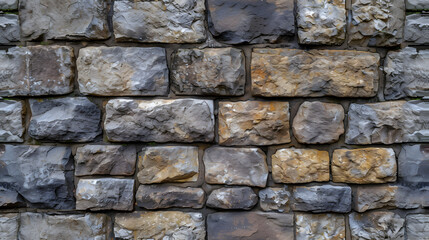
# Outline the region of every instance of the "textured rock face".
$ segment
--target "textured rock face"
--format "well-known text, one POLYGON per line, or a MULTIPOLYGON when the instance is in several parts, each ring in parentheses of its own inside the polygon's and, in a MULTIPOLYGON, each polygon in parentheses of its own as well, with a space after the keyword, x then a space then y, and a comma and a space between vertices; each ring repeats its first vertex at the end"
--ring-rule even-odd
POLYGON ((172 57, 172 89, 176 95, 200 95, 239 96, 244 94, 245 82, 245 62, 242 50, 231 48, 208 48, 206 49, 180 49, 175 52, 172 57))
POLYGON ((397 194, 398 188, 397 186, 358 186, 354 192, 353 196, 354 210, 360 212, 364 212, 368 210, 386 207, 393 208, 391 207, 396 207, 396 198, 395 200, 397 194))
POLYGON ((290 208, 291 196, 290 192, 287 187, 281 188, 273 188, 269 188, 263 189, 259 191, 259 205, 263 211, 289 212, 290 208))
POLYGON ((99 178, 101 179, 80 179, 77 185, 76 192, 76 210, 107 210, 111 209, 116 210, 133 210, 133 201, 134 195, 133 191, 134 185, 134 180, 132 179, 99 178))
POLYGON ((205 200, 204 190, 200 188, 180 187, 171 186, 155 185, 140 185, 136 194, 137 205, 144 208, 149 209, 158 209, 175 207, 192 208, 202 208, 205 200))
POLYGON ((14 43, 20 41, 20 31, 19 24, 18 15, 10 14, 5 14, 0 16, 0 44, 5 45, 9 45, 14 43))
POLYGON ((204 14, 205 9, 204 0, 189 0, 177 1, 171 0, 161 1, 141 0, 137 1, 119 0, 114 3, 113 25, 116 41, 158 42, 169 43, 195 43, 204 41, 206 37, 204 23, 205 19, 204 14))
POLYGON ((29 99, 32 115, 28 131, 31 137, 38 140, 47 141, 76 142, 86 142, 91 141, 101 134, 100 119, 101 121, 101 111, 96 105, 84 97, 66 97, 68 98, 50 99, 39 100, 33 99, 29 99))
POLYGON ((342 213, 351 211, 351 188, 347 186, 321 185, 323 186, 312 186, 308 187, 300 186, 293 188, 293 195, 294 201, 291 208, 295 211, 309 211, 317 213, 320 212, 337 212, 342 213))
POLYGON ((402 149, 398 158, 398 173, 400 178, 404 181, 411 184, 429 183, 429 174, 428 170, 429 164, 429 144, 417 144, 415 145, 402 145, 402 149))
POLYGON ((165 49, 156 47, 151 48, 129 47, 88 47, 80 50, 77 62, 79 88, 80 92, 86 95, 113 96, 150 96, 163 95, 167 94, 168 86, 168 72, 165 49))
POLYGON ((4 101, 0 101, 0 142, 23 142, 23 136, 24 130, 22 118, 23 118, 23 105, 21 101, 12 101, 6 100, 4 101))
POLYGON ((104 128, 108 139, 115 142, 122 141, 167 142, 171 142, 175 141, 180 142, 209 142, 213 140, 214 136, 214 127, 213 104, 212 100, 183 99, 171 100, 141 100, 119 99, 108 100, 106 107, 106 116, 104 124, 104 128))
POLYGON ((25 207, 26 205, 21 197, 20 197, 18 192, 12 189, 6 185, 5 187, 0 186, 0 208, 6 208, 21 207, 25 207))
POLYGON ((429 44, 429 16, 425 15, 417 14, 411 14, 413 15, 409 15, 406 17, 405 28, 404 37, 405 41, 412 42, 413 42, 413 44, 425 45, 429 44))
POLYGON ((405 220, 398 215, 392 212, 383 212, 373 212, 361 214, 352 212, 349 216, 349 223, 351 232, 352 240, 368 239, 379 240, 386 239, 399 240, 404 239, 404 224, 405 220))
POLYGON ((360 51, 340 50, 313 50, 307 51, 295 49, 279 49, 257 48, 253 50, 251 67, 252 89, 252 94, 256 96, 271 97, 318 97, 325 96, 348 97, 370 97, 375 96, 378 88, 378 69, 380 57, 379 54, 360 51))
POLYGON ((18 5, 18 0, 0 0, 0 9, 5 10, 13 10, 17 9, 18 5))
POLYGON ((210 184, 242 185, 265 187, 268 175, 268 169, 265 155, 259 148, 231 148, 214 146, 207 149, 205 151, 203 159, 205 167, 205 181, 210 184))
POLYGON ((74 209, 74 202, 72 190, 73 183, 72 176, 73 164, 70 159, 71 155, 71 149, 67 147, 39 146, 30 146, 22 145, 18 146, 6 145, 0 145, 0 185, 11 194, 14 192, 20 194, 28 203, 28 207, 63 209, 74 209))
POLYGON ((293 215, 290 214, 255 212, 219 212, 208 215, 207 223, 208 239, 211 240, 238 240, 242 239, 255 240, 265 239, 280 240, 294 240, 293 219, 293 215))
POLYGON ((217 189, 211 192, 208 198, 207 202, 207 206, 212 208, 229 209, 242 209, 249 210, 255 206, 258 201, 258 197, 257 196, 250 187, 240 187, 236 188, 223 188, 217 189))
POLYGON ((116 214, 114 226, 114 234, 117 239, 152 239, 156 240, 169 239, 183 239, 204 240, 206 235, 204 218, 201 213, 187 213, 175 211, 170 211, 166 212, 160 211, 155 212, 135 212, 127 214, 116 214))
POLYGON ((5 240, 16 240, 18 235, 17 236, 18 232, 19 225, 18 223, 19 219, 19 215, 17 214, 11 213, 13 214, 0 214, 0 239, 5 240))
POLYGON ((90 39, 105 39, 109 37, 110 33, 108 29, 107 18, 108 11, 107 6, 107 2, 103 0, 67 0, 63 1, 49 0, 20 0, 20 8, 21 36, 26 40, 57 39, 77 40, 90 39))
POLYGON ((293 133, 298 142, 309 144, 320 144, 336 142, 344 132, 344 108, 339 104, 326 103, 315 101, 317 102, 305 102, 301 104, 293 121, 292 127, 293 133))
POLYGON ((244 102, 219 102, 219 112, 218 116, 219 122, 219 143, 226 145, 265 145, 286 143, 290 142, 289 123, 289 103, 285 102, 273 102, 251 101, 246 101, 244 102))
POLYGON ((305 214, 301 213, 296 215, 296 239, 299 240, 315 239, 324 240, 345 240, 346 235, 345 226, 345 220, 343 215, 331 214, 305 214))
POLYGON ((21 96, 61 95, 69 93, 73 91, 74 67, 74 55, 72 47, 58 46, 31 46, 27 47, 16 47, 0 51, 0 60, 2 63, 0 67, 0 96, 4 97, 21 96))
POLYGON ((197 181, 199 168, 198 157, 198 147, 176 146, 161 146, 159 147, 147 147, 143 149, 142 153, 139 157, 138 167, 139 171, 137 176, 140 183, 145 184, 168 182, 193 182, 197 181))
POLYGON ((406 0, 406 9, 409 10, 420 10, 429 9, 429 2, 428 2, 425 0, 406 0))
POLYGON ((346 21, 346 17, 345 0, 331 0, 327 2, 316 0, 299 0, 297 3, 297 18, 299 42, 302 44, 317 44, 336 45, 340 45, 345 41, 346 21))
POLYGON ((313 149, 278 149, 272 157, 272 172, 273 180, 278 183, 304 183, 316 181, 318 182, 329 181, 329 161, 330 163, 329 154, 327 151, 320 151, 313 149))
POLYGON ((77 148, 75 159, 75 176, 96 175, 133 175, 135 170, 136 156, 136 150, 134 146, 105 145, 86 145, 86 146, 77 148))
POLYGON ((391 46, 398 45, 402 42, 403 30, 403 26, 405 18, 405 4, 404 0, 390 0, 386 1, 372 0, 352 0, 351 15, 352 18, 349 31, 349 41, 352 45, 371 46, 391 46))
POLYGON ((235 0, 208 0, 209 20, 209 29, 212 34, 218 41, 230 44, 249 43, 274 43, 284 35, 293 36, 295 32, 293 8, 295 3, 291 0, 249 0, 245 1, 235 0))
POLYGON ((407 225, 406 223, 407 235, 407 239, 410 240, 417 240, 428 239, 429 233, 429 215, 419 214, 415 214, 417 215, 409 215, 406 217, 407 225))

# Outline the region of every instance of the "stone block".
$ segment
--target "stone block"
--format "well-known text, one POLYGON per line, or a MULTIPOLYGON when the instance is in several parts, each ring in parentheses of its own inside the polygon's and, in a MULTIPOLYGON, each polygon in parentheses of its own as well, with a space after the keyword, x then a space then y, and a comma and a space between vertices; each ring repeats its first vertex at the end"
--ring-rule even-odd
POLYGON ((0 17, 0 45, 14 45, 18 42, 20 41, 20 31, 18 15, 12 14, 2 14, 0 17))
POLYGON ((182 187, 171 186, 157 185, 140 185, 137 191, 136 196, 136 201, 138 206, 148 209, 155 209, 172 208, 176 207, 181 208, 193 208, 197 209, 203 207, 205 200, 205 195, 204 190, 200 188, 182 187))
POLYGON ((327 240, 346 240, 346 234, 345 219, 343 215, 335 214, 315 214, 298 213, 296 216, 296 240, 308 240, 312 239, 327 240))
MULTIPOLYGON (((429 16, 420 14, 414 14, 406 16, 404 37, 405 41, 410 42, 414 45, 429 45, 429 16)), ((429 5, 428 3, 428 7, 429 9, 429 5)))
POLYGON ((207 202, 207 206, 212 208, 225 209, 240 209, 249 210, 255 206, 258 201, 258 197, 250 187, 236 187, 234 188, 223 188, 217 189, 212 191, 208 197, 207 202))
POLYGON ((294 187, 292 192, 294 200, 292 204, 292 209, 295 211, 310 211, 315 213, 326 212, 332 212, 345 213, 350 211, 351 209, 352 194, 350 186, 320 185, 322 186, 298 186, 294 187))
POLYGON ((23 125, 23 103, 20 101, 5 100, 0 102, 0 142, 23 142, 23 136, 25 129, 23 125))
POLYGON ((354 212, 349 215, 349 223, 351 234, 351 239, 354 240, 366 239, 379 240, 387 239, 398 240, 404 240, 404 225, 405 221, 402 217, 395 213, 391 212, 377 211, 372 212, 360 214, 354 212))
POLYGON ((291 200, 292 200, 290 190, 286 187, 280 188, 268 187, 270 188, 266 188, 259 191, 259 200, 260 198, 259 204, 260 208, 264 211, 289 212, 290 208, 291 200))

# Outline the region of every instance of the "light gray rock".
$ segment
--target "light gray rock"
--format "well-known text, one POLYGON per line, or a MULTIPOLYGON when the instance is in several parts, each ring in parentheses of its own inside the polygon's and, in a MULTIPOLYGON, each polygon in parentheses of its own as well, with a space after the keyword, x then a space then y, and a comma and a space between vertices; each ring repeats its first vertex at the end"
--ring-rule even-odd
POLYGON ((16 240, 18 235, 19 221, 19 215, 14 213, 10 213, 12 214, 0 214, 0 239, 5 240, 16 240))
POLYGON ((296 216, 296 240, 308 240, 312 239, 325 240, 346 240, 346 234, 345 219, 343 215, 335 214, 315 214, 298 213, 296 216))
POLYGON ((136 201, 138 206, 148 209, 159 209, 176 207, 183 208, 194 208, 198 209, 203 207, 205 200, 205 195, 204 190, 200 188, 182 187, 171 186, 157 185, 140 185, 136 194, 136 201))
POLYGON ((0 45, 11 45, 19 41, 20 41, 20 31, 19 24, 18 15, 12 14, 4 14, 0 15, 0 45))
POLYGON ((429 174, 428 170, 429 166, 429 144, 423 144, 407 145, 403 144, 398 159, 398 174, 400 179, 405 182, 409 184, 415 185, 429 183, 429 174))
POLYGON ((412 44, 421 45, 429 45, 429 17, 428 15, 416 14, 411 14, 413 15, 409 15, 406 17, 405 28, 404 37, 405 41, 412 42, 412 44))
POLYGON ((100 119, 101 121, 101 112, 99 108, 85 97, 66 97, 68 98, 48 99, 39 100, 35 99, 30 99, 30 106, 32 114, 28 130, 30 136, 35 139, 45 141, 78 142, 86 142, 94 140, 97 136, 101 134, 100 119))
POLYGON ((374 240, 382 240, 386 239, 393 240, 404 240, 404 226, 405 220, 397 214, 392 212, 372 211, 374 212, 365 213, 361 214, 353 212, 354 213, 349 214, 349 223, 351 234, 352 240, 359 240, 363 239, 374 240))
POLYGON ((259 200, 260 198, 259 204, 262 210, 266 211, 289 212, 290 208, 291 198, 291 194, 287 186, 286 186, 282 188, 275 188, 271 187, 263 189, 259 191, 259 200))
POLYGON ((18 7, 18 0, 0 0, 0 9, 3 10, 16 10, 18 7))
POLYGON ((23 142, 23 134, 25 130, 22 119, 23 117, 23 103, 20 101, 4 100, 6 101, 0 101, 0 142, 23 142))
POLYGON ((105 132, 109 141, 117 142, 121 141, 166 142, 211 142, 214 137, 214 125, 213 104, 212 100, 183 99, 169 100, 142 100, 120 99, 109 100, 106 106, 106 115, 104 125, 105 132))
POLYGON ((429 238, 429 215, 427 214, 414 214, 412 215, 407 215, 406 220, 406 222, 407 240, 428 240, 429 238))
POLYGON ((429 9, 429 2, 426 0, 405 0, 406 4, 406 9, 409 10, 425 10, 429 9))
POLYGON ((347 186, 321 185, 323 186, 300 186, 294 187, 292 193, 294 202, 293 200, 292 209, 295 211, 309 211, 317 213, 322 212, 334 212, 343 213, 351 211, 351 203, 352 199, 351 192, 351 188, 347 186))
POLYGON ((212 191, 208 197, 207 202, 207 206, 212 208, 227 209, 240 209, 249 210, 255 206, 258 201, 258 197, 250 187, 237 187, 235 188, 223 188, 217 189, 212 191))
POLYGON ((204 41, 206 37, 206 31, 204 25, 205 20, 204 13, 205 9, 204 0, 184 0, 180 1, 170 0, 159 1, 145 0, 138 1, 120 0, 116 0, 114 4, 113 25, 116 41, 158 42, 167 43, 196 43, 204 41))

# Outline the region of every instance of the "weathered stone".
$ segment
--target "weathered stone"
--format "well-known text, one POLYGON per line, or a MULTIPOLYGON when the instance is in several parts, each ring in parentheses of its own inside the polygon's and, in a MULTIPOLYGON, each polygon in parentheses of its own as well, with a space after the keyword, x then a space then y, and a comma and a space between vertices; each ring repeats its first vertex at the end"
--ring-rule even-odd
POLYGON ((429 43, 429 16, 420 14, 411 14, 413 15, 409 15, 406 17, 405 28, 404 37, 405 41, 412 42, 413 44, 422 45, 428 45, 429 43))
POLYGON ((0 101, 0 142, 23 142, 23 136, 24 130, 22 118, 23 118, 23 105, 21 101, 14 101, 6 100, 4 101, 0 101))
POLYGON ((293 214, 276 213, 254 212, 217 212, 219 213, 209 214, 207 221, 208 240, 239 240, 243 239, 252 240, 268 239, 273 240, 294 240, 293 214))
POLYGON ((426 70, 429 63, 429 50, 420 50, 418 51, 414 48, 407 47, 399 51, 390 51, 387 55, 384 66, 384 71, 386 74, 386 83, 384 91, 385 98, 389 100, 394 99, 398 99, 404 97, 420 97, 429 96, 429 72, 426 70))
POLYGON ((265 187, 268 175, 268 169, 265 154, 258 148, 231 148, 214 146, 205 150, 203 160, 205 167, 205 181, 210 184, 242 185, 262 187, 265 187))
POLYGON ((244 95, 245 81, 245 60, 242 50, 231 48, 208 48, 206 49, 178 49, 172 56, 172 89, 176 95, 207 95, 230 96, 239 96, 244 95))
POLYGON ((197 182, 199 169, 198 156, 198 147, 178 146, 160 146, 156 147, 145 147, 139 157, 138 166, 138 172, 137 176, 140 183, 145 184, 168 182, 197 182))
POLYGON ((116 41, 158 42, 169 43, 196 43, 204 41, 206 37, 206 33, 204 25, 205 20, 204 13, 205 9, 204 0, 185 0, 179 1, 169 0, 163 1, 141 0, 137 1, 121 0, 116 0, 114 4, 113 25, 116 41))
POLYGON ((320 151, 313 149, 288 149, 279 149, 271 156, 272 164, 272 172, 273 180, 278 183, 304 183, 316 181, 318 182, 329 181, 330 177, 329 172, 329 153, 326 151, 320 151))
POLYGON ((104 124, 104 128, 108 139, 115 142, 121 141, 168 142, 209 142, 213 140, 214 136, 214 127, 213 104, 212 100, 185 99, 167 100, 142 100, 120 99, 108 100, 106 107, 106 116, 104 124))
POLYGON ((362 148, 360 149, 336 149, 333 154, 332 161, 332 167, 331 165, 333 180, 335 182, 340 182, 360 184, 396 182, 397 166, 395 152, 390 148, 362 148))
POLYGON ((429 215, 421 214, 414 214, 412 215, 407 215, 406 220, 407 224, 406 222, 407 239, 410 240, 425 240, 429 239, 429 215))
POLYGON ((204 218, 201 213, 187 213, 175 211, 158 211, 154 212, 135 212, 127 214, 115 214, 114 233, 116 239, 152 239, 156 240, 175 239, 181 239, 204 240, 206 235, 204 218))
POLYGON ((339 137, 344 133, 344 109, 340 104, 326 103, 316 101, 314 102, 305 102, 301 104, 293 121, 292 127, 293 133, 298 142, 309 144, 317 144, 332 143, 338 141, 339 137))
POLYGON ((64 239, 85 240, 90 239, 105 240, 110 239, 111 225, 111 221, 110 217, 104 214, 92 214, 88 213, 84 214, 62 215, 50 215, 42 213, 33 213, 27 212, 21 214, 19 233, 18 234, 18 239, 22 240, 45 239, 64 239))
POLYGON ((38 99, 29 99, 32 115, 28 130, 30 136, 35 139, 45 141, 79 142, 86 142, 94 140, 97 136, 101 134, 100 119, 101 121, 101 111, 96 105, 84 97, 69 97, 65 98, 36 100, 38 99))
POLYGON ((332 0, 328 1, 312 0, 299 0, 297 3, 297 18, 299 42, 302 44, 317 44, 340 45, 345 41, 346 21, 346 17, 345 0, 332 0))
POLYGON ((249 0, 245 1, 237 0, 208 0, 208 23, 209 29, 212 34, 218 41, 230 44, 249 43, 275 43, 284 36, 293 36, 295 32, 293 8, 295 3, 291 0, 249 0))
POLYGON ((404 224, 405 220, 398 215, 392 212, 383 212, 372 212, 361 214, 353 212, 349 216, 349 222, 351 233, 352 240, 359 240, 363 239, 380 240, 388 239, 395 240, 400 240, 404 239, 404 224))
POLYGON ((405 21, 405 4, 404 0, 390 0, 386 1, 372 0, 352 0, 351 13, 351 22, 349 30, 349 43, 353 45, 368 46, 391 46, 398 45, 402 42, 404 19, 405 21))
POLYGON ((18 7, 18 0, 0 0, 0 9, 3 10, 16 10, 18 7))
POLYGON ((219 143, 226 145, 266 145, 287 143, 290 142, 289 123, 289 102, 279 102, 245 101, 243 102, 219 102, 219 113, 218 117, 219 121, 219 143))
POLYGON ((75 173, 76 176, 94 175, 133 175, 135 170, 136 156, 136 150, 134 146, 106 145, 87 145, 82 147, 77 148, 75 159, 76 166, 75 173))
POLYGON ((20 197, 18 192, 12 189, 10 189, 6 184, 3 188, 3 186, 0 186, 0 208, 12 208, 25 207, 26 205, 22 198, 20 197))
POLYGON ((41 208, 68 209, 74 209, 73 188, 73 162, 71 159, 71 149, 67 147, 41 146, 31 146, 21 145, 17 146, 9 145, 0 145, 0 184, 10 195, 14 192, 23 197, 28 203, 28 207, 41 208))
POLYGON ((76 192, 76 209, 81 210, 106 210, 110 209, 117 210, 132 210, 133 206, 134 192, 133 194, 134 184, 134 180, 132 179, 99 178, 101 179, 80 179, 77 185, 76 192))
POLYGON ((73 91, 74 67, 74 55, 72 47, 58 46, 31 46, 27 47, 16 47, 8 49, 8 51, 0 50, 0 62, 3 62, 0 66, 0 96, 6 97, 13 96, 28 96, 57 95, 66 94, 73 91))
POLYGON ((88 47, 80 50, 77 62, 79 88, 80 92, 86 95, 111 96, 147 96, 166 95, 168 88, 168 72, 165 49, 155 47, 151 48, 131 47, 88 47))
POLYGON ((257 196, 250 187, 238 187, 236 188, 223 188, 217 189, 212 191, 209 196, 207 202, 207 206, 212 208, 227 209, 240 209, 249 210, 257 204, 258 200, 257 196))
POLYGON ((375 96, 378 89, 378 82, 379 78, 378 71, 380 56, 376 53, 346 50, 313 50, 307 51, 296 49, 279 49, 257 48, 253 50, 251 67, 252 89, 252 94, 256 96, 271 97, 320 97, 325 96, 348 97, 370 97, 375 96))
POLYGON ((398 158, 398 174, 402 181, 412 184, 416 185, 421 183, 425 184, 429 183, 429 144, 417 144, 413 145, 402 145, 402 148, 398 158))
POLYGON ((12 14, 3 14, 5 15, 0 15, 0 44, 3 45, 10 45, 16 42, 20 41, 20 31, 19 24, 18 15, 12 14))
POLYGON ((293 188, 293 197, 294 201, 291 208, 295 211, 309 211, 317 213, 320 212, 336 212, 343 213, 351 211, 351 188, 347 186, 321 185, 323 186, 298 186, 293 188))
POLYGON ((405 0, 406 4, 406 9, 409 10, 425 10, 429 9, 429 2, 426 0, 405 0))
POLYGON ((385 102, 365 104, 351 104, 349 108, 348 117, 348 127, 345 140, 346 144, 368 144, 381 143, 388 144, 406 142, 425 142, 429 141, 429 120, 428 116, 429 108, 429 102, 421 101, 393 101, 389 102, 385 102))
POLYGON ((299 240, 315 239, 322 240, 346 240, 345 220, 343 215, 333 214, 313 214, 298 213, 296 216, 296 239, 299 240))
POLYGON ((259 205, 263 211, 289 212, 290 208, 291 197, 291 193, 286 186, 282 188, 274 188, 270 187, 259 191, 259 205))
POLYGON ((180 187, 171 186, 155 185, 140 185, 136 194, 137 205, 144 208, 149 209, 158 209, 175 207, 188 208, 202 208, 204 204, 205 196, 204 190, 200 188, 180 187))
POLYGON ((107 39, 110 35, 107 20, 108 10, 107 5, 107 1, 103 0, 66 0, 62 1, 52 0, 20 0, 20 10, 21 33, 24 40, 59 39, 77 40, 90 39, 107 39))
POLYGON ((0 239, 5 240, 16 240, 18 235, 18 231, 19 225, 18 220, 19 222, 19 215, 17 214, 12 213, 10 214, 0 214, 0 239))

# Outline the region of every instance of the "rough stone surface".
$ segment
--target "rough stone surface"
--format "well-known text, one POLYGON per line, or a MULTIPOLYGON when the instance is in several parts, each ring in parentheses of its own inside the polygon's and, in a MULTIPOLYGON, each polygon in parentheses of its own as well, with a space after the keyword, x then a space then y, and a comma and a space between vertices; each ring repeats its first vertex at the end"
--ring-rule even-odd
POLYGON ((406 9, 409 10, 425 10, 429 9, 429 2, 426 0, 405 0, 406 4, 406 9))
POLYGON ((242 50, 231 48, 209 48, 205 49, 180 49, 175 52, 172 57, 172 90, 177 95, 207 95, 230 96, 239 96, 244 95, 245 81, 245 59, 242 50))
POLYGON ((193 182, 197 181, 199 175, 198 148, 196 147, 180 146, 159 146, 155 147, 145 147, 139 157, 138 166, 138 172, 137 176, 140 183, 145 184, 168 182, 193 182))
POLYGON ((20 31, 19 24, 18 15, 12 14, 5 14, 0 16, 0 44, 3 45, 11 45, 15 43, 16 42, 20 41, 20 31))
POLYGON ((23 134, 25 130, 23 126, 23 105, 21 101, 16 101, 7 100, 3 101, 0 101, 0 142, 23 142, 23 134))
POLYGON ((208 23, 209 29, 212 34, 218 41, 230 44, 249 43, 273 43, 285 36, 293 36, 295 32, 294 17, 293 11, 294 9, 294 2, 291 0, 249 0, 245 1, 237 0, 208 0, 208 23))
POLYGON ((240 209, 249 210, 257 204, 258 200, 257 196, 250 187, 240 187, 236 188, 223 188, 217 189, 212 191, 208 197, 207 206, 212 208, 227 209, 240 209))
POLYGON ((266 157, 262 150, 258 148, 231 148, 214 146, 205 150, 203 160, 205 167, 205 181, 210 184, 242 185, 262 187, 265 187, 268 175, 268 169, 266 161, 266 157))
POLYGON ((196 43, 204 41, 206 37, 206 31, 204 25, 205 20, 204 13, 205 9, 204 0, 184 0, 180 1, 170 0, 161 1, 143 0, 136 1, 122 0, 117 0, 114 4, 113 25, 116 41, 158 42, 167 43, 196 43))
POLYGON ((204 218, 201 213, 187 213, 175 211, 158 211, 154 212, 135 212, 127 214, 119 214, 115 215, 114 232, 115 237, 119 239, 152 239, 156 240, 175 239, 181 239, 204 240, 206 235, 204 218))
POLYGON ((18 7, 18 0, 0 0, 0 9, 3 10, 16 10, 18 7))
POLYGON ((336 45, 340 45, 345 41, 346 21, 346 17, 345 0, 332 0, 328 1, 312 0, 299 0, 297 3, 297 18, 299 42, 302 44, 315 44, 336 45))
POLYGON ((406 220, 407 224, 406 222, 407 239, 410 240, 428 240, 429 238, 429 215, 427 214, 414 214, 412 215, 407 215, 406 220))
POLYGON ((135 170, 136 156, 136 150, 134 146, 106 145, 88 145, 77 148, 75 156, 75 176, 96 175, 133 175, 135 170))
POLYGON ((106 210, 110 209, 117 210, 132 210, 133 208, 134 192, 133 194, 134 183, 133 179, 100 178, 101 179, 80 179, 77 185, 76 192, 76 210, 106 210))
POLYGON ((18 231, 19 225, 18 220, 19 222, 19 215, 17 214, 12 213, 10 214, 0 214, 0 239, 5 240, 16 240, 18 235, 18 231))
POLYGON ((9 145, 0 145, 0 185, 10 194, 17 193, 27 201, 29 207, 40 208, 67 209, 74 209, 73 189, 73 181, 72 177, 73 163, 71 159, 71 149, 67 147, 39 146, 33 146, 21 145, 17 146, 9 145))
POLYGON ((280 188, 276 188, 270 187, 271 188, 266 188, 259 191, 259 200, 260 198, 259 204, 260 208, 264 211, 289 212, 290 208, 291 196, 291 194, 287 187, 280 188))
POLYGON ((425 15, 417 14, 411 14, 413 15, 409 15, 406 17, 405 28, 404 37, 405 41, 412 42, 413 44, 422 45, 429 45, 429 16, 425 15))
POLYGON ((429 184, 429 144, 416 144, 414 145, 402 145, 402 148, 398 158, 398 174, 402 181, 415 185, 420 183, 425 184, 429 184))
POLYGON ((300 213, 296 215, 296 239, 299 240, 315 239, 322 240, 346 240, 345 219, 343 215, 333 214, 310 214, 300 213))
POLYGON ((274 181, 278 183, 304 183, 316 181, 318 182, 329 181, 330 177, 329 172, 329 168, 330 160, 328 151, 321 151, 313 149, 285 149, 279 149, 271 156, 272 166, 272 176, 274 181))
POLYGON ((214 127, 213 104, 212 100, 183 99, 169 100, 141 100, 119 99, 108 100, 106 107, 106 116, 104 124, 104 128, 108 139, 115 142, 121 141, 166 142, 209 142, 213 140, 214 136, 214 127))
POLYGON ((24 40, 62 39, 73 40, 96 39, 107 39, 110 35, 107 20, 108 10, 107 5, 107 1, 103 0, 66 0, 62 1, 52 0, 20 0, 20 9, 21 35, 24 40))
POLYGON ((291 208, 295 211, 309 211, 317 213, 320 212, 336 212, 343 213, 351 211, 351 188, 347 186, 321 185, 323 186, 298 186, 293 188, 293 197, 294 201, 291 208))
POLYGON ((218 116, 219 122, 219 143, 225 145, 265 145, 286 143, 290 142, 289 123, 289 103, 285 102, 271 101, 272 102, 252 101, 246 101, 242 102, 219 102, 219 112, 218 116))
POLYGON ((360 214, 354 212, 349 215, 349 222, 351 233, 352 240, 359 240, 363 239, 380 240, 386 239, 395 240, 400 240, 404 239, 404 224, 405 220, 398 215, 392 212, 383 212, 372 212, 360 214))
POLYGON ((319 144, 332 143, 338 141, 339 137, 344 133, 344 109, 340 104, 326 103, 315 101, 317 102, 305 102, 301 104, 293 121, 292 128, 294 136, 299 143, 314 144, 319 144))
POLYGON ((80 92, 86 95, 111 96, 147 96, 166 95, 168 88, 168 70, 165 49, 156 47, 151 48, 131 47, 88 47, 80 50, 77 62, 79 88, 80 92))
POLYGON ((24 201, 20 196, 18 192, 10 188, 10 187, 6 185, 3 187, 4 186, 0 186, 0 208, 6 208, 21 207, 25 207, 26 205, 24 201))
POLYGON ((262 239, 279 240, 294 240, 293 214, 256 212, 217 212, 219 213, 209 214, 207 221, 208 240, 240 240, 244 239, 249 240, 258 240, 262 239))
POLYGON ((349 30, 349 43, 353 45, 368 46, 393 46, 398 45, 402 42, 404 19, 405 21, 405 4, 404 0, 390 0, 386 1, 372 0, 352 0, 351 13, 351 22, 349 30))
POLYGON ((171 186, 155 185, 140 185, 136 194, 137 205, 144 208, 149 209, 158 209, 175 207, 188 208, 202 208, 205 200, 204 190, 200 188, 180 187, 171 186))
POLYGON ((38 99, 30 99, 30 106, 32 115, 28 130, 30 136, 35 139, 45 141, 78 142, 86 142, 94 140, 97 136, 101 134, 100 119, 101 121, 101 112, 99 108, 85 97, 69 97, 65 98, 36 100, 38 99))
POLYGON ((378 70, 380 57, 378 54, 369 52, 345 50, 313 50, 307 51, 296 49, 282 49, 257 48, 253 50, 251 67, 252 89, 252 94, 256 96, 271 97, 320 97, 325 96, 348 97, 370 97, 375 96, 378 89, 378 83, 379 77, 378 70))
POLYGON ((74 67, 74 55, 72 47, 60 46, 31 46, 27 47, 14 47, 7 50, 0 50, 0 62, 2 62, 0 69, 0 97, 27 96, 56 95, 60 95, 69 93, 73 91, 74 67))

